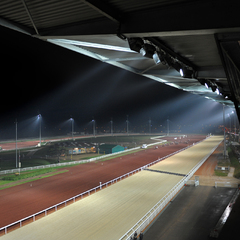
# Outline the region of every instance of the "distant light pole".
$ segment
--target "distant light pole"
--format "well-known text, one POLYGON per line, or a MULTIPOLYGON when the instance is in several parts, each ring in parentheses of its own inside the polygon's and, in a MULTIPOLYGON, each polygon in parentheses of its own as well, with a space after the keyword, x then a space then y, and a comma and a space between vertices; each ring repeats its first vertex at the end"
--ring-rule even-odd
POLYGON ((72 118, 70 118, 71 122, 72 135, 72 139, 73 141, 73 137, 74 127, 74 119, 72 118))
POLYGON ((18 163, 17 150, 17 118, 15 122, 16 128, 16 169, 18 166, 17 161, 18 163))
POLYGON ((129 135, 129 129, 128 126, 129 128, 128 123, 129 123, 128 118, 128 114, 127 117, 127 121, 126 119, 127 127, 127 135, 129 135))
POLYGON ((151 118, 149 116, 149 134, 151 134, 151 118))
POLYGON ((167 119, 167 136, 169 136, 169 119, 167 119))
POLYGON ((39 144, 41 148, 41 119, 42 117, 40 113, 38 116, 40 126, 39 124, 39 144))
POLYGON ((92 120, 93 124, 93 135, 95 138, 95 120, 94 119, 92 120))
POLYGON ((111 134, 113 137, 113 122, 112 117, 110 122, 111 126, 111 134))

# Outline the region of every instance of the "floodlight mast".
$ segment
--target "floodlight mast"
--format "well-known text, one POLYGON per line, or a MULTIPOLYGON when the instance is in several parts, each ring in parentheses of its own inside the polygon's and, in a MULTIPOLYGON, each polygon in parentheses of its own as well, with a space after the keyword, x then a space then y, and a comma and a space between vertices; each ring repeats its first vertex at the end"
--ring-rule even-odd
POLYGON ((113 137, 113 122, 112 117, 110 122, 111 124, 111 134, 113 137))
POLYGON ((126 119, 127 127, 127 135, 129 135, 129 129, 128 122, 129 124, 128 118, 128 114, 127 117, 127 121, 126 119))
POLYGON ((41 148, 41 114, 39 114, 38 117, 40 123, 38 124, 40 124, 39 127, 39 145, 41 148))
POLYGON ((149 116, 149 134, 151 134, 151 118, 149 116))
POLYGON ((167 136, 169 136, 169 119, 167 119, 167 136))
POLYGON ((95 120, 93 118, 92 123, 93 121, 93 133, 94 137, 96 137, 95 134, 95 120))
POLYGON ((73 139, 74 126, 73 123, 74 125, 74 119, 72 118, 70 118, 71 122, 71 126, 72 130, 71 133, 72 131, 72 141, 73 139))

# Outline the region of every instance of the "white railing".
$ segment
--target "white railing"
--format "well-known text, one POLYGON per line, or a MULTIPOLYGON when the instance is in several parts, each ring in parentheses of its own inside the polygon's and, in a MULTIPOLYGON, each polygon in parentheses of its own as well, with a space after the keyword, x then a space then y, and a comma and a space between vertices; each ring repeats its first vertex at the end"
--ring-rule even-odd
MULTIPOLYGON (((20 170, 23 171, 39 169, 49 168, 53 167, 64 166, 73 165, 77 164, 90 162, 98 160, 105 158, 111 157, 120 154, 124 154, 124 153, 140 149, 140 147, 135 147, 137 148, 133 148, 118 152, 110 154, 103 155, 98 157, 95 157, 87 160, 69 161, 71 162, 59 163, 53 164, 43 165, 32 167, 21 168, 20 170)), ((9 174, 19 172, 19 168, 15 169, 5 170, 0 171, 0 175, 7 174, 9 174)))
MULTIPOLYGON (((5 226, 1 228, 0 229, 0 237, 3 230, 5 235, 8 231, 8 229, 22 227, 26 221, 28 224, 30 220, 32 222, 34 221, 39 217, 48 215, 48 212, 56 211, 61 207, 67 206, 68 202, 69 204, 74 202, 78 199, 82 199, 84 196, 88 196, 94 193, 98 190, 100 190, 104 187, 107 187, 134 174, 147 168, 173 155, 185 150, 186 149, 190 147, 191 146, 186 147, 154 161, 141 167, 134 170, 116 178, 102 184, 101 181, 99 185, 91 189, 77 195, 50 207, 24 218, 5 226)), ((132 232, 135 227, 135 226, 129 230, 126 234, 128 234, 126 236, 130 236, 128 233, 132 232)), ((165 200, 169 199, 168 193, 164 196, 165 200)), ((172 194, 171 192, 171 196, 174 196, 176 194, 174 190, 172 194)), ((52 167, 54 165, 59 166, 59 164, 51 164, 52 167)), ((68 162, 70 163, 63 163, 66 164, 73 164, 73 162, 68 162)), ((125 235, 124 236, 119 239, 124 239, 125 235)), ((139 149, 141 147, 138 147, 134 149, 139 149)), ((82 160, 85 161, 89 161, 91 160, 82 160)), ((128 149, 130 150, 128 151, 133 150, 133 149, 128 149)), ((124 151, 125 152, 129 150, 124 151)), ((152 212, 152 210, 149 211, 152 212)), ((75 161, 78 162, 80 161, 75 161)), ((43 166, 38 166, 41 167, 43 166)), ((138 227, 137 230, 139 229, 138 227)))
POLYGON ((193 175, 198 169, 208 158, 216 149, 222 141, 220 141, 218 145, 212 149, 210 153, 206 156, 197 164, 191 169, 189 173, 174 186, 163 198, 146 213, 139 221, 122 236, 119 240, 130 240, 131 236, 135 233, 135 230, 138 234, 148 226, 157 216, 167 205, 175 196, 184 186, 185 184, 193 175))

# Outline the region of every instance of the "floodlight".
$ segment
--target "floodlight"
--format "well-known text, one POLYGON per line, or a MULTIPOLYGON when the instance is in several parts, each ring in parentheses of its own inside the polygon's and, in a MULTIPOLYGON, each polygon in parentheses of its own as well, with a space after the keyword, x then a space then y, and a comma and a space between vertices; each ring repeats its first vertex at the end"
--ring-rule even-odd
POLYGON ((140 54, 145 57, 152 58, 154 53, 155 53, 156 49, 153 45, 146 43, 144 44, 143 44, 141 49, 140 50, 140 54))
POLYGON ((155 52, 153 55, 153 59, 155 63, 155 64, 159 64, 161 61, 159 55, 158 57, 158 52, 155 52))
POLYGON ((128 41, 130 49, 137 52, 140 52, 140 50, 142 47, 144 43, 144 41, 140 38, 128 38, 128 41))
POLYGON ((225 99, 229 99, 229 96, 227 95, 224 96, 225 99))
POLYGON ((155 51, 152 57, 153 57, 153 59, 156 65, 157 64, 162 63, 164 66, 166 63, 164 57, 162 53, 158 51, 155 51))
POLYGON ((193 72, 193 71, 185 67, 181 68, 179 72, 180 72, 180 75, 184 78, 192 78, 193 72))
POLYGON ((183 70, 181 67, 180 72, 181 77, 185 76, 184 75, 183 70))

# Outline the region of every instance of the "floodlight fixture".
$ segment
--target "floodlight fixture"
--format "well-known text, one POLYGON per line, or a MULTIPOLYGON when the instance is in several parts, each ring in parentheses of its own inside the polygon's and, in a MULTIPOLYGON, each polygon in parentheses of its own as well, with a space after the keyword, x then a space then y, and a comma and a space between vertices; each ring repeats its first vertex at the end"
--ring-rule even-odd
POLYGON ((143 39, 139 38, 128 38, 128 43, 131 50, 138 52, 140 52, 140 50, 142 47, 144 43, 143 39))
POLYGON ((159 55, 158 52, 155 52, 153 55, 153 59, 155 63, 156 64, 162 63, 161 62, 161 60, 159 55))
POLYGON ((155 53, 156 49, 153 45, 146 43, 144 44, 143 44, 141 49, 140 50, 140 54, 144 57, 152 58, 154 53, 155 53))
POLYGON ((41 131, 41 118, 42 118, 41 114, 38 114, 39 126, 39 145, 41 148, 41 134, 42 136, 41 131))
POLYGON ((155 51, 152 57, 156 65, 157 64, 162 63, 164 66, 166 63, 164 56, 164 53, 163 53, 159 51, 155 51))
POLYGON ((179 72, 180 72, 180 75, 184 78, 192 78, 193 73, 194 72, 186 67, 182 67, 184 68, 181 68, 179 72))
POLYGON ((70 120, 71 122, 71 128, 72 140, 73 140, 74 124, 74 120, 71 116, 70 120))

